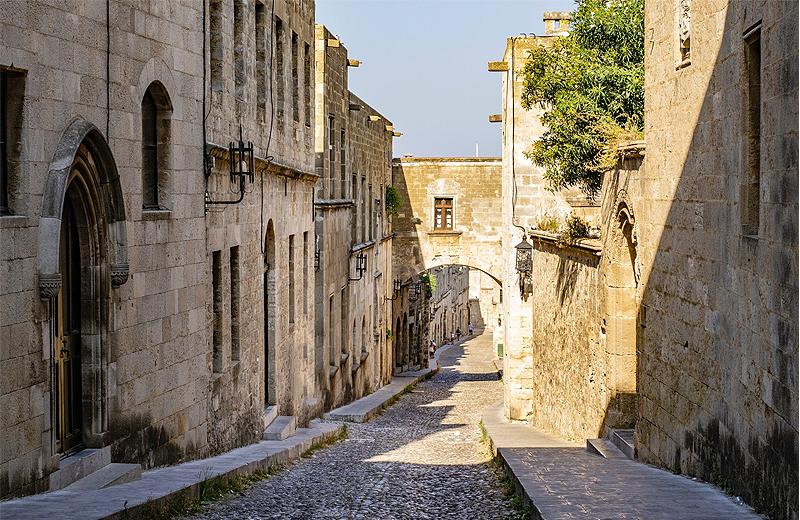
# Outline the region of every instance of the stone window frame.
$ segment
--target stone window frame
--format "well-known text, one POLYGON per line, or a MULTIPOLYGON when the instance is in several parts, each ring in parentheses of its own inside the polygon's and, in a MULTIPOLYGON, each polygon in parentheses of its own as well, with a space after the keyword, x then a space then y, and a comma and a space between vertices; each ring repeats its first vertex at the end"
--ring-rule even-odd
POLYGON ((436 231, 453 231, 455 228, 455 197, 437 196, 434 197, 433 216, 433 229, 436 231), (442 210, 450 209, 450 226, 446 225, 445 213, 442 213, 439 217, 438 212, 442 210), (446 201, 450 201, 449 206, 443 203, 446 201), (443 204, 440 206, 438 201, 442 201, 443 204))
POLYGON ((169 185, 171 174, 172 119, 173 107, 169 94, 165 86, 159 81, 152 81, 141 98, 141 113, 142 133, 141 137, 142 157, 142 207, 143 217, 150 213, 161 213, 168 212, 171 208, 171 202, 169 198, 169 185), (153 179, 149 181, 145 179, 146 173, 145 168, 147 148, 152 145, 147 145, 145 139, 145 105, 149 95, 155 106, 154 128, 150 128, 154 133, 155 141, 154 146, 154 164, 153 179), (145 202, 145 182, 155 182, 153 201, 145 202))
POLYGON ((275 55, 274 59, 276 72, 276 102, 275 114, 282 124, 285 108, 285 77, 284 34, 285 30, 283 20, 276 16, 274 19, 274 43, 275 55))
POLYGON ((691 0, 677 0, 675 27, 677 27, 676 52, 676 71, 691 65, 691 0), (686 13, 684 17, 684 9, 686 13), (684 41, 684 33, 686 37, 684 41))
POLYGON ((742 139, 743 167, 740 192, 742 237, 756 239, 759 235, 761 206, 760 202, 761 174, 760 168, 762 139, 762 127, 761 116, 763 63, 761 58, 763 43, 761 36, 762 23, 760 19, 743 33, 743 63, 742 72, 744 88, 743 99, 742 139), (757 53, 753 52, 757 45, 757 53))

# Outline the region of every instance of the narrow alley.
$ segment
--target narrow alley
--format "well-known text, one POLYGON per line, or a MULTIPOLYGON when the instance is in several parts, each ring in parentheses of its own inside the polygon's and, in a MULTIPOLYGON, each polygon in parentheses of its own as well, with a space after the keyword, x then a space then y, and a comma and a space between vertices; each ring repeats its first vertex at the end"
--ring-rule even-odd
POLYGON ((513 518, 513 512, 498 485, 497 477, 489 466, 489 451, 481 441, 480 419, 484 408, 502 397, 502 386, 492 361, 491 336, 486 334, 463 342, 444 351, 440 358, 441 369, 435 376, 417 385, 411 393, 404 395, 381 415, 365 424, 348 424, 348 439, 298 462, 233 499, 209 506, 199 519, 273 519, 327 518, 346 519, 513 518))

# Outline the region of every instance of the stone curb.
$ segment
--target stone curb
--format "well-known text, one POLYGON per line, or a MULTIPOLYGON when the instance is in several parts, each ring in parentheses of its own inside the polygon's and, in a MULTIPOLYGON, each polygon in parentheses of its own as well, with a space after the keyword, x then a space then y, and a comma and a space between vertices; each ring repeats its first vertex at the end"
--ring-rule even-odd
POLYGON ((382 387, 371 394, 324 414, 323 418, 327 420, 360 423, 367 422, 379 412, 385 404, 400 394, 410 385, 415 385, 420 381, 438 372, 438 368, 429 368, 417 371, 401 373, 393 378, 392 382, 382 387))
POLYGON ((143 472, 141 480, 95 491, 70 492, 64 490, 21 498, 0 503, 0 518, 12 518, 22 520, 72 520, 127 520, 141 517, 148 508, 164 510, 171 501, 184 497, 200 497, 203 482, 214 477, 228 478, 270 468, 298 458, 315 444, 341 434, 344 424, 320 423, 312 428, 298 428, 295 436, 282 441, 263 441, 209 458, 143 472))

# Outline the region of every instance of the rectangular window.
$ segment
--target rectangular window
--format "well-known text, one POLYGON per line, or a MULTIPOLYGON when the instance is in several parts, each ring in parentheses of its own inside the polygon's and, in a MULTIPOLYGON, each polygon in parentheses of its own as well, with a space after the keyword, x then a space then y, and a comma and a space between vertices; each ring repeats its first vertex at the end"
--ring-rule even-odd
POLYGON ((230 310, 231 346, 231 359, 237 362, 240 358, 240 273, 239 246, 233 246, 230 250, 230 279, 231 285, 230 290, 231 306, 230 310))
POLYGON ((435 198, 434 215, 434 229, 439 230, 453 230, 453 198, 435 198))
POLYGON ((360 193, 360 200, 359 209, 361 214, 360 233, 361 241, 362 243, 367 241, 366 232, 366 216, 367 208, 365 200, 366 194, 366 178, 362 176, 361 180, 360 193))
POLYGON ((14 188, 18 179, 21 146, 22 120, 25 90, 25 73, 0 68, 0 215, 8 215, 12 213, 14 188))
POLYGON ((7 81, 7 71, 0 68, 0 214, 9 214, 8 179, 7 139, 7 106, 8 102, 7 81))
POLYGON ((276 18, 275 25, 275 47, 276 87, 276 113, 278 117, 283 117, 285 101, 285 92, 284 49, 283 44, 284 36, 283 24, 281 20, 276 18))
POLYGON ((345 139, 346 135, 344 129, 341 129, 340 136, 340 170, 341 186, 340 191, 342 200, 346 197, 345 193, 346 187, 346 154, 345 145, 346 141, 345 139))
POLYGON ((370 240, 374 239, 374 206, 372 192, 372 185, 370 184, 368 188, 368 196, 366 200, 366 204, 365 209, 368 213, 369 217, 369 227, 368 225, 369 233, 368 239, 370 240))
POLYGON ((255 72, 257 83, 257 104, 259 108, 266 109, 267 91, 266 79, 267 47, 267 25, 266 8, 262 3, 257 3, 255 13, 256 13, 255 26, 256 58, 256 68, 255 72))
POLYGON ((304 315, 308 315, 308 297, 309 287, 312 283, 309 277, 309 271, 308 267, 310 258, 309 245, 309 234, 307 231, 303 233, 303 261, 302 259, 303 267, 303 311, 304 315))
POLYGON ((223 369, 223 307, 224 305, 222 291, 222 266, 221 251, 213 251, 212 256, 212 317, 213 333, 212 337, 213 345, 213 373, 221 373, 223 369))
POLYGON ((746 121, 744 134, 746 141, 745 146, 746 152, 745 165, 746 175, 742 189, 743 208, 742 215, 742 231, 744 235, 757 236, 759 232, 760 210, 760 163, 761 127, 761 44, 759 27, 749 33, 745 39, 745 61, 747 110, 745 114, 746 121))
POLYGON ((328 185, 328 189, 327 198, 335 198, 334 187, 334 179, 333 174, 335 166, 335 133, 334 128, 335 120, 333 116, 329 116, 328 121, 328 136, 329 161, 327 173, 328 185))
POLYGON ((291 57, 292 79, 292 112, 294 122, 299 122, 299 61, 298 36, 293 30, 291 38, 291 57))
POLYGON ((340 347, 339 351, 340 353, 340 357, 345 355, 347 350, 347 338, 348 320, 347 297, 346 287, 341 289, 340 310, 340 315, 339 320, 341 328, 340 347))
POLYGON ((305 95, 305 105, 304 109, 305 113, 305 125, 309 127, 311 126, 311 117, 314 110, 314 101, 313 97, 315 88, 315 82, 313 66, 313 57, 310 45, 306 43, 304 46, 304 68, 306 81, 304 93, 305 95))
POLYGON ((246 80, 246 40, 244 29, 246 25, 246 9, 247 3, 242 0, 236 0, 234 3, 234 39, 233 46, 234 64, 235 94, 237 98, 244 99, 244 92, 246 80))
POLYGON ((328 316, 328 342, 330 361, 330 366, 338 366, 337 352, 335 348, 334 305, 334 296, 332 293, 329 297, 328 316))
POLYGON ((294 251, 295 245, 295 235, 289 235, 288 254, 288 270, 289 278, 288 282, 289 290, 288 296, 289 320, 290 325, 294 324, 295 320, 295 255, 294 251))
POLYGON ((224 58, 223 31, 223 10, 224 0, 210 0, 209 4, 210 24, 210 37, 211 87, 215 90, 224 90, 224 85, 223 68, 224 58))

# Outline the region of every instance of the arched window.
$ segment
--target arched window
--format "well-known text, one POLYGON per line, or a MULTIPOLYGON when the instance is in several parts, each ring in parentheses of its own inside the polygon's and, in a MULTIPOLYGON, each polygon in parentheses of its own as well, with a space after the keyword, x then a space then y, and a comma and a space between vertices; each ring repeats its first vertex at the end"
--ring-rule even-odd
POLYGON ((149 209, 158 208, 158 154, 157 131, 157 109, 155 101, 150 89, 144 95, 142 103, 142 172, 143 194, 143 207, 149 209))
POLYGON ((170 118, 172 110, 171 104, 166 91, 160 83, 154 82, 149 86, 142 99, 142 205, 145 210, 166 209, 170 206, 165 193, 169 168, 170 118))

